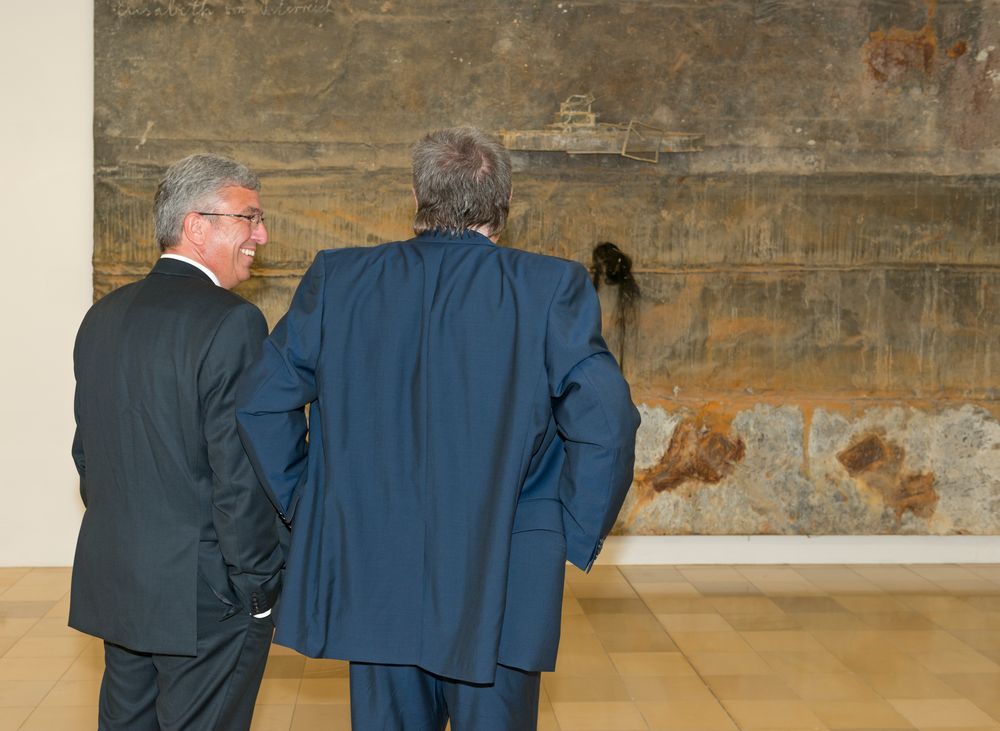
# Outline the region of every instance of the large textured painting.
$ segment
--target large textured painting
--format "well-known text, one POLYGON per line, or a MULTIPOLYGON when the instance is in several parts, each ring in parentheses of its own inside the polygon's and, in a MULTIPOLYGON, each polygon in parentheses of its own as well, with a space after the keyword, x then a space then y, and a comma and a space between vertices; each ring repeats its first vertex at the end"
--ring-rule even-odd
POLYGON ((240 289, 275 323, 316 250, 406 238, 412 212, 407 149, 426 130, 466 122, 517 140, 537 139, 564 100, 591 94, 593 119, 683 133, 694 143, 625 157, 612 144, 595 150, 524 143, 514 150, 515 188, 510 224, 500 243, 592 263, 596 246, 609 241, 631 261, 631 295, 615 277, 600 276, 609 345, 622 360, 643 416, 635 482, 615 531, 629 534, 1000 534, 1000 6, 988 0, 852 0, 828 4, 795 0, 673 0, 562 2, 454 0, 96 0, 95 297, 144 274, 156 255, 149 210, 157 178, 172 160, 202 149, 233 155, 260 171, 271 240, 256 259, 256 277, 240 289))

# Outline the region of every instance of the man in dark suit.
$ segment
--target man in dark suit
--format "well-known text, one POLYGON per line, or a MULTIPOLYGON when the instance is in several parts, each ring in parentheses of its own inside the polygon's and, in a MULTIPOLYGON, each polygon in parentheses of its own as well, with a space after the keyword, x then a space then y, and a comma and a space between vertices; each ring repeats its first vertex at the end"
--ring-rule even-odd
POLYGON ((193 155, 171 166, 157 189, 154 206, 156 237, 163 254, 146 278, 108 294, 91 308, 80 327, 74 352, 76 433, 73 448, 85 510, 74 563, 69 625, 105 640, 106 667, 100 693, 100 729, 129 731, 217 729, 248 729, 273 630, 270 610, 278 591, 283 560, 276 514, 254 474, 236 430, 234 406, 236 382, 268 333, 264 317, 256 307, 228 290, 248 277, 257 248, 267 243, 257 177, 242 164, 213 155, 193 155))
POLYGON ((442 730, 450 716, 453 731, 524 731, 536 725, 540 671, 555 668, 565 561, 589 570, 630 486, 637 416, 627 385, 601 337, 599 304, 585 268, 578 263, 496 246, 507 217, 511 188, 510 158, 504 148, 475 129, 433 132, 414 150, 415 239, 380 246, 320 252, 303 279, 291 306, 242 380, 236 403, 241 434, 263 484, 293 529, 277 641, 311 656, 350 659, 352 717, 354 729, 442 730))

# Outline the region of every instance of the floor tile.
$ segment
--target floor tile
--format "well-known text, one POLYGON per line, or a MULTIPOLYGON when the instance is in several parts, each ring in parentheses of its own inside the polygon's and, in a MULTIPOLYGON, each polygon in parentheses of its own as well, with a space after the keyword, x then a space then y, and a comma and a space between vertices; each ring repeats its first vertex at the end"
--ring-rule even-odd
POLYGON ((850 671, 838 658, 826 651, 820 652, 762 652, 758 654, 774 672, 785 677, 808 673, 849 673, 850 671))
POLYGON ((721 615, 712 613, 657 613, 656 618, 667 631, 672 632, 729 631, 733 629, 721 615))
POLYGON ((725 582, 744 582, 745 578, 736 567, 722 566, 716 567, 682 567, 678 569, 685 579, 693 583, 704 582, 724 583, 725 582))
POLYGON ((557 658, 556 672, 561 675, 574 676, 607 676, 616 677, 618 673, 607 653, 602 650, 598 653, 586 652, 560 651, 557 658))
POLYGON ((928 698, 935 699, 949 699, 959 697, 959 693, 948 684, 941 679, 915 663, 915 667, 901 673, 868 674, 864 676, 864 681, 883 697, 887 698, 910 699, 928 698))
POLYGON ((95 706, 99 703, 100 680, 59 680, 51 689, 41 702, 40 706, 95 706))
POLYGON ((20 618, 6 617, 0 614, 0 637, 7 638, 18 638, 26 634, 34 625, 40 621, 38 618, 20 618))
POLYGON ((743 581, 736 581, 732 582, 692 582, 701 594, 708 597, 717 596, 741 596, 761 595, 763 592, 751 582, 743 581))
POLYGON ((301 679, 294 679, 273 678, 262 680, 256 703, 257 706, 270 705, 293 706, 297 700, 301 679))
POLYGON ((739 632, 731 630, 720 632, 685 632, 673 631, 670 635, 680 650, 686 654, 697 652, 749 652, 753 649, 739 632))
POLYGON ((604 598, 600 597, 578 597, 579 604, 587 615, 622 614, 629 614, 650 615, 650 610, 641 598, 635 597, 604 598))
POLYGON ((540 709, 537 725, 537 731, 560 731, 559 725, 553 710, 550 708, 545 709, 540 709))
POLYGON ((910 653, 947 650, 952 651, 972 651, 971 647, 953 634, 942 630, 918 631, 894 631, 886 632, 884 636, 886 640, 899 650, 910 653))
POLYGON ((988 658, 974 651, 958 651, 940 650, 931 652, 911 653, 914 658, 929 671, 936 674, 983 673, 1000 673, 1000 666, 988 658))
POLYGON ((757 653, 749 652, 739 653, 704 652, 689 654, 688 659, 701 676, 714 675, 770 675, 775 672, 768 663, 757 653))
POLYGON ((315 679, 303 678, 300 682, 297 699, 297 705, 304 705, 349 704, 349 678, 323 678, 315 679))
POLYGON ((626 600, 637 598, 636 592, 630 584, 622 578, 619 582, 597 582, 573 585, 573 595, 578 599, 602 599, 610 601, 621 599, 626 600))
POLYGON ((896 613, 906 611, 906 607, 900 603, 895 596, 886 594, 837 594, 830 597, 843 607, 852 612, 860 614, 865 613, 896 613))
POLYGON ((618 678, 601 678, 546 675, 543 681, 546 693, 552 703, 561 702, 585 702, 628 701, 632 700, 631 696, 622 680, 618 678))
POLYGON ((939 699, 888 699, 898 712, 915 726, 921 729, 931 726, 943 728, 960 728, 972 726, 991 726, 1000 727, 998 723, 982 710, 966 699, 943 700, 939 699))
POLYGON ((687 581, 681 572, 675 568, 670 566, 655 565, 649 566, 638 565, 634 566, 620 566, 620 572, 631 585, 646 583, 674 583, 687 581))
POLYGON ((596 633, 603 636, 617 633, 634 632, 644 632, 658 634, 665 634, 663 628, 654 615, 646 610, 639 612, 617 613, 609 613, 588 611, 585 606, 586 617, 596 633))
POLYGON ((818 701, 810 702, 810 708, 829 729, 910 729, 913 725, 905 718, 889 703, 880 699, 863 701, 818 701))
POLYGON ((639 596, 644 599, 649 599, 692 596, 697 597, 701 596, 696 587, 687 582, 645 582, 633 584, 633 587, 639 596))
POLYGON ((0 707, 37 706, 55 684, 56 680, 5 680, 0 683, 0 707))
POLYGON ((48 601, 4 601, 0 597, 0 617, 5 618, 43 618, 56 604, 48 601))
POLYGON ((716 696, 693 671, 690 675, 655 676, 628 676, 622 678, 632 701, 665 701, 672 700, 705 702, 716 701, 716 696))
POLYGON ((830 597, 822 596, 783 596, 770 599, 783 611, 795 613, 802 612, 817 612, 832 613, 848 611, 845 607, 830 597))
POLYGON ((96 728, 98 715, 97 705, 89 706, 59 706, 39 707, 32 713, 18 731, 52 731, 56 729, 63 731, 91 729, 96 728))
POLYGON ((870 629, 870 626, 866 624, 855 614, 843 612, 828 613, 824 612, 803 612, 794 615, 798 626, 804 630, 815 631, 861 631, 870 629))
POLYGON ((23 706, 19 707, 0 707, 0 731, 15 731, 20 728, 23 723, 35 710, 35 706, 23 706))
MULTIPOLYGON (((727 613, 722 616, 732 628, 739 631, 766 631, 797 630, 804 627, 800 619, 810 615, 804 614, 790 615, 783 612, 778 613, 752 614, 727 613)), ((845 612, 844 617, 852 617, 845 612)))
POLYGON ((561 731, 648 731, 649 727, 635 703, 629 702, 553 702, 552 706, 561 731))
POLYGON ((873 700, 879 699, 879 695, 872 686, 858 676, 850 673, 804 673, 785 676, 785 682, 801 699, 809 701, 840 701, 873 700))
POLYGON ((884 630, 932 630, 937 628, 936 624, 922 614, 915 612, 900 611, 902 612, 871 612, 857 613, 858 617, 868 626, 884 630))
POLYGON ((104 660, 102 655, 91 653, 85 650, 76 660, 64 659, 62 660, 69 660, 70 664, 64 675, 60 676, 64 679, 81 680, 102 679, 104 670, 104 660))
POLYGON ((736 614, 770 614, 783 615, 783 611, 771 598, 762 596, 714 596, 709 598, 710 603, 721 615, 736 614))
POLYGON ((803 631, 747 631, 742 633, 742 636, 755 651, 803 652, 824 652, 825 648, 810 633, 803 631))
POLYGON ((648 610, 654 613, 717 613, 718 611, 714 604, 707 598, 700 595, 694 596, 678 595, 651 597, 644 597, 643 600, 648 610))
POLYGON ((732 716, 742 731, 756 731, 760 729, 776 729, 824 727, 821 721, 806 703, 799 701, 775 700, 724 700, 723 705, 732 716))
POLYGON ((579 615, 567 615, 562 618, 561 631, 562 635, 583 634, 587 634, 591 635, 595 634, 594 628, 584 613, 579 615))
POLYGON ((301 678, 304 670, 306 658, 302 656, 269 656, 265 667, 264 678, 301 678))
POLYGON ((26 636, 19 639, 5 654, 5 658, 77 658, 90 642, 91 638, 81 635, 76 636, 56 637, 38 637, 26 636))
POLYGON ((50 680, 54 681, 61 678, 74 662, 71 658, 0 658, 0 684, 10 681, 35 680, 50 680))
MULTIPOLYGON (((539 731, 639 729, 658 731, 833 729, 837 731, 913 728, 924 730, 1000 731, 1000 566, 890 567, 802 566, 641 566, 629 567, 597 566, 590 576, 571 571, 566 584, 558 672, 544 674, 539 707, 539 731)), ((68 570, 0 571, 0 728, 92 729, 103 666, 103 644, 66 627, 68 596, 50 599, 68 586, 68 570), (16 586, 16 602, 2 596, 16 586)), ((344 661, 306 659, 291 649, 273 645, 259 696, 253 731, 349 730, 349 667, 344 661)))
POLYGON ((294 705, 271 705, 263 706, 258 703, 254 711, 253 720, 250 731, 289 731, 293 714, 295 709, 294 705))
POLYGON ((705 676, 704 680, 717 698, 724 700, 799 700, 800 696, 777 675, 730 675, 726 676, 705 676))
POLYGON ((300 704, 295 706, 289 731, 351 731, 350 714, 349 706, 343 705, 304 705, 300 704))
POLYGON ((1000 649, 1000 630, 968 630, 961 629, 957 630, 950 630, 949 633, 961 641, 977 650, 984 648, 996 648, 1000 649))
POLYGON ((625 632, 605 633, 599 634, 601 643, 607 652, 640 652, 644 651, 663 652, 673 652, 679 649, 675 643, 668 634, 661 630, 653 632, 625 632))
POLYGON ((657 653, 635 652, 633 653, 611 653, 610 657, 617 671, 622 677, 659 676, 692 676, 696 674, 688 659, 680 653, 673 652, 667 653, 657 653))
POLYGON ((652 702, 646 701, 636 703, 639 709, 648 724, 650 731, 739 731, 728 713, 717 701, 704 702, 679 700, 675 701, 652 702))
POLYGON ((978 704, 982 701, 1000 700, 1000 675, 994 673, 980 674, 964 673, 960 674, 941 674, 937 677, 958 693, 978 704))

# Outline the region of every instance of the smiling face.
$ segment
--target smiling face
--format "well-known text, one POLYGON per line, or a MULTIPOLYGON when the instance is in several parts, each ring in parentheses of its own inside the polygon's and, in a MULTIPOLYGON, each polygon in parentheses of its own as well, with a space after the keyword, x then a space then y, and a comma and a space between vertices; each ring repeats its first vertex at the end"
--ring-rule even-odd
MULTIPOLYGON (((266 245, 268 238, 267 230, 263 222, 255 226, 250 220, 228 216, 216 215, 202 217, 209 224, 201 250, 203 263, 214 272, 223 288, 230 289, 249 278, 257 247, 266 245)), ((219 193, 216 203, 207 210, 216 213, 242 214, 249 215, 262 213, 258 193, 252 190, 240 187, 225 187, 219 193)))

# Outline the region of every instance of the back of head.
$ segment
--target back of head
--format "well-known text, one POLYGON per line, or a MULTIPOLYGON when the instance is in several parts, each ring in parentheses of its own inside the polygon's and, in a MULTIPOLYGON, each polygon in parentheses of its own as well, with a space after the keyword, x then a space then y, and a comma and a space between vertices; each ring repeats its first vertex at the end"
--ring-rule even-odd
POLYGON ((501 144, 476 128, 460 127, 431 132, 417 143, 413 151, 413 186, 417 204, 413 230, 418 234, 434 230, 457 234, 465 230, 479 228, 487 230, 491 236, 499 235, 506 223, 511 193, 511 166, 509 154, 501 144))
POLYGON ((210 209, 216 202, 219 192, 226 187, 240 187, 257 191, 261 190, 259 178, 243 164, 219 155, 201 153, 186 157, 170 166, 158 186, 154 199, 155 236, 161 252, 179 244, 184 218, 191 211, 210 209))

